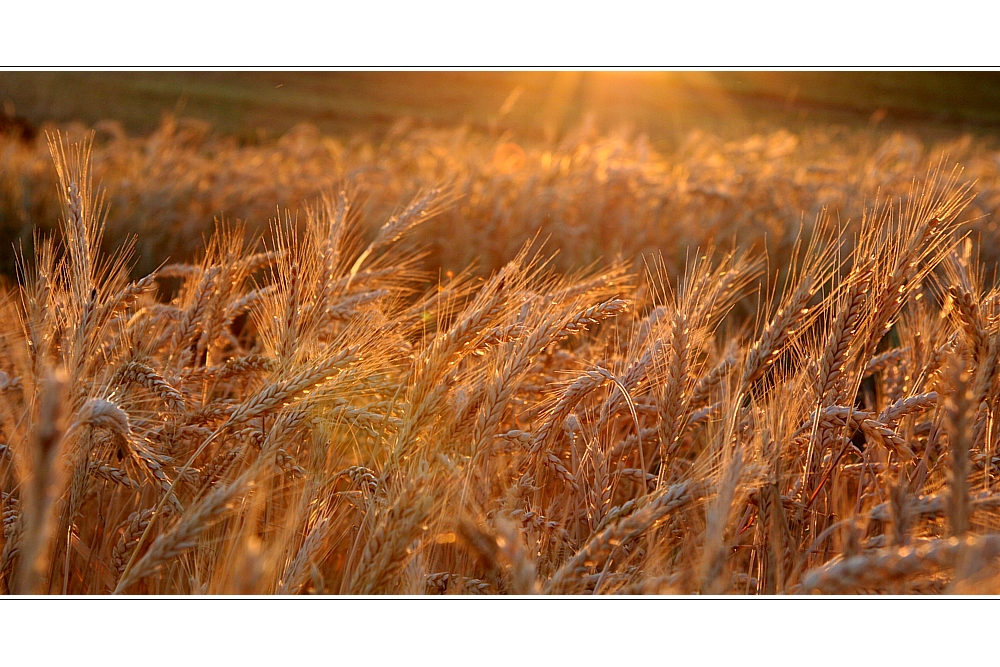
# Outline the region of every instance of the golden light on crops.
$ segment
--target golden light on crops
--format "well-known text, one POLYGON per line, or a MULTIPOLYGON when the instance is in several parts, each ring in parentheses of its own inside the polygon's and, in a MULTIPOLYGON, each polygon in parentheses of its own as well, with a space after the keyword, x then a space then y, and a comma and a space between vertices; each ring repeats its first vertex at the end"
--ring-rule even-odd
POLYGON ((167 115, 150 133, 51 134, 51 141, 0 132, 0 230, 21 243, 0 295, 0 592, 87 594, 618 594, 997 593, 1000 404, 1000 290, 993 278, 1000 254, 989 226, 1000 210, 1000 149, 984 137, 876 128, 865 113, 853 124, 789 124, 786 111, 763 120, 748 113, 755 97, 738 73, 542 72, 504 78, 488 89, 488 113, 443 120, 439 89, 422 115, 375 131, 370 108, 360 110, 366 131, 345 136, 301 123, 270 139, 210 133, 199 121, 167 115), (936 158, 947 152, 965 171, 936 158))

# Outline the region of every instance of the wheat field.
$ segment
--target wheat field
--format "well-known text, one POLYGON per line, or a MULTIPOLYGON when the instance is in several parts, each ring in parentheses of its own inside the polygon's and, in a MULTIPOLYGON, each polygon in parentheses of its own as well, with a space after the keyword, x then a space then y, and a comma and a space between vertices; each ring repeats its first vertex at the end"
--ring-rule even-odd
POLYGON ((0 480, 3 521, 0 591, 12 594, 296 595, 994 594, 1000 591, 1000 456, 998 440, 1000 315, 994 211, 1000 200, 1000 162, 989 145, 969 137, 934 146, 903 134, 770 132, 735 142, 697 133, 668 155, 638 137, 583 128, 553 145, 523 146, 510 136, 398 126, 383 142, 339 142, 300 126, 273 145, 247 146, 211 137, 196 123, 168 117, 156 134, 134 139, 105 124, 94 134, 53 132, 34 143, 0 140, 0 197, 13 277, 0 287, 0 480))

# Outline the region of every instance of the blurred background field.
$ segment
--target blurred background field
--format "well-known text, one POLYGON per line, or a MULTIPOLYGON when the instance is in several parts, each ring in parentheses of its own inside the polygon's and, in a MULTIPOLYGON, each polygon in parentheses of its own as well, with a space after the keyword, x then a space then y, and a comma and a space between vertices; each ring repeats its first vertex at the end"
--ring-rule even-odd
MULTIPOLYGON (((674 266, 682 263, 687 246, 731 242, 739 229, 739 245, 765 244, 775 253, 790 243, 800 222, 809 223, 824 207, 845 220, 855 218, 876 195, 904 195, 912 177, 943 159, 978 181, 970 218, 979 232, 996 230, 991 214, 1000 200, 1000 158, 995 134, 1000 126, 1000 74, 992 72, 0 72, 0 100, 3 104, 0 140, 0 245, 31 248, 31 227, 53 228, 57 214, 55 177, 43 134, 58 127, 75 139, 96 129, 95 172, 111 203, 106 246, 116 248, 127 234, 139 234, 140 274, 166 260, 189 257, 219 218, 244 220, 260 231, 281 211, 295 212, 324 192, 345 188, 361 197, 364 217, 378 221, 419 190, 445 186, 452 202, 418 235, 434 268, 457 270, 476 260, 481 271, 501 265, 528 238, 540 235, 565 269, 619 256, 631 259, 660 250, 674 266)), ((14 255, 4 251, 0 271, 11 274, 14 255)))
POLYGON ((479 130, 491 127, 511 91, 520 90, 520 98, 503 118, 503 125, 528 136, 567 129, 591 115, 605 128, 626 124, 668 143, 695 124, 734 134, 766 125, 829 122, 865 125, 874 111, 884 110, 884 124, 896 127, 945 123, 944 132, 953 131, 958 124, 988 132, 1000 125, 1000 73, 992 72, 186 72, 1 72, 0 96, 31 122, 78 120, 90 124, 113 117, 132 133, 149 133, 158 127, 164 109, 206 120, 221 132, 249 140, 282 134, 299 122, 314 123, 323 133, 383 135, 400 117, 412 117, 441 127, 466 123, 479 130))

